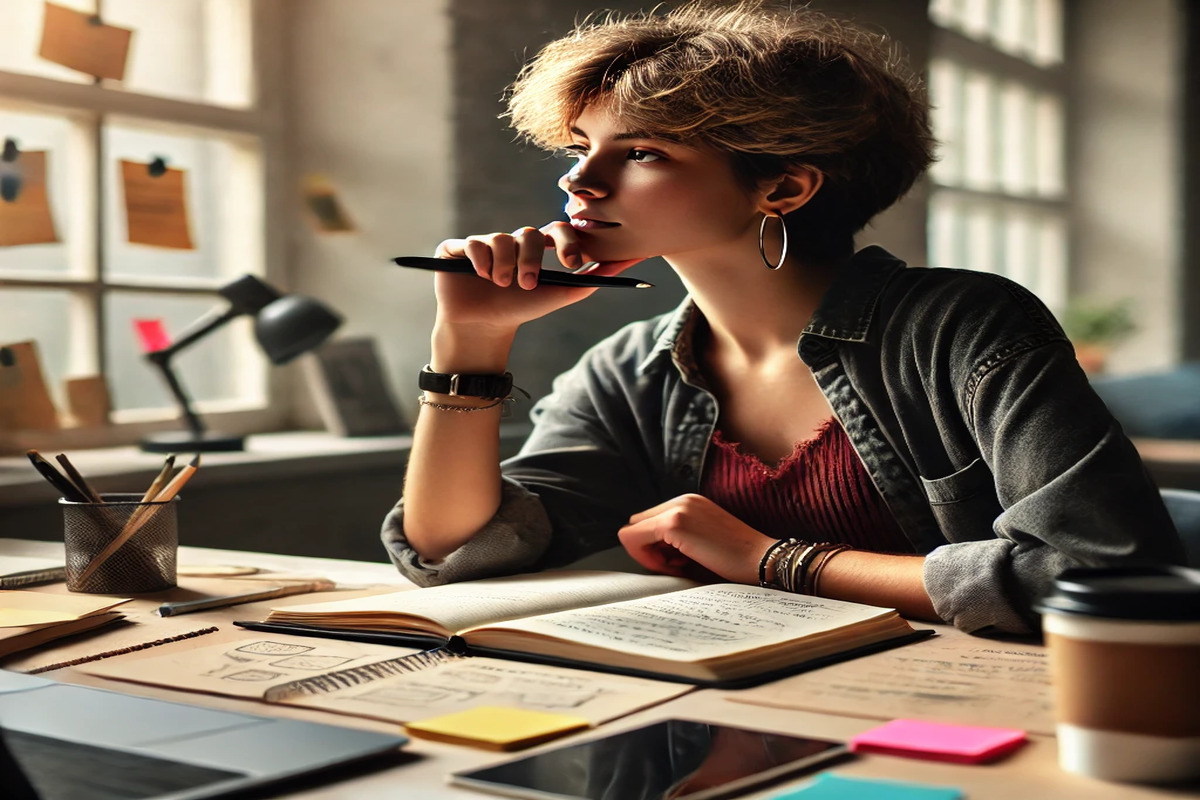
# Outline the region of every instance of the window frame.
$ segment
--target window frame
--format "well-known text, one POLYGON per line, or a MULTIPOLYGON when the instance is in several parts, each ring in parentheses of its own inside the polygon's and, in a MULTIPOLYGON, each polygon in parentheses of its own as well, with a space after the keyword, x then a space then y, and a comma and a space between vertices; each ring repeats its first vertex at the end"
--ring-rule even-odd
MULTIPOLYGON (((283 257, 286 248, 287 170, 285 139, 283 5, 280 0, 252 0, 250 10, 252 104, 243 109, 136 93, 103 85, 102 81, 78 83, 0 70, 0 105, 14 111, 72 117, 73 124, 86 125, 90 174, 80 177, 94 188, 87 206, 88 251, 92 274, 37 277, 0 276, 0 289, 66 289, 89 304, 92 357, 98 373, 108 378, 104 294, 127 289, 190 297, 212 297, 214 307, 224 302, 215 292, 225 281, 162 283, 106 277, 101 233, 103 226, 100 137, 104 120, 109 117, 153 125, 161 122, 175 132, 246 137, 256 140, 260 162, 261 217, 263 221, 261 269, 249 269, 277 287, 287 286, 289 280, 283 257)), ((0 450, 24 446, 36 439, 40 448, 97 447, 131 443, 152 432, 175 430, 183 424, 175 408, 165 409, 134 409, 110 414, 110 424, 99 428, 63 428, 56 431, 0 431, 0 450)), ((229 408, 230 403, 194 403, 207 425, 225 432, 243 434, 283 429, 292 413, 283 401, 289 380, 284 371, 266 368, 265 397, 262 406, 229 408)))

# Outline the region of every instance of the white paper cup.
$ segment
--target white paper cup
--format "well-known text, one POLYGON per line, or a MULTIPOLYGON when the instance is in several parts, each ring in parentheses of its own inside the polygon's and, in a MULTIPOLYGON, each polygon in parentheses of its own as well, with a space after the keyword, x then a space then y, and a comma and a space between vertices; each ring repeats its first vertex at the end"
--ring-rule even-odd
POLYGON ((1169 783, 1200 779, 1200 572, 1179 568, 1123 570, 1067 570, 1056 583, 1057 592, 1041 605, 1054 689, 1060 768, 1070 772, 1106 780, 1148 783, 1169 783))

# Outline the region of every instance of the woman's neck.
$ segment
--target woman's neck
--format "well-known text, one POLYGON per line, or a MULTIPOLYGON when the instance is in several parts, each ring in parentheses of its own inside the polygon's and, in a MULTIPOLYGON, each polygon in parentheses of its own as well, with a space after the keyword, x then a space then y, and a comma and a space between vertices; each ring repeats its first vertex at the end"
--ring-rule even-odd
POLYGON ((739 263, 673 264, 708 325, 711 343, 718 351, 748 362, 762 362, 784 352, 795 353, 795 345, 803 329, 807 326, 835 275, 836 266, 805 265, 792 258, 778 270, 769 270, 757 260, 740 259, 739 263))

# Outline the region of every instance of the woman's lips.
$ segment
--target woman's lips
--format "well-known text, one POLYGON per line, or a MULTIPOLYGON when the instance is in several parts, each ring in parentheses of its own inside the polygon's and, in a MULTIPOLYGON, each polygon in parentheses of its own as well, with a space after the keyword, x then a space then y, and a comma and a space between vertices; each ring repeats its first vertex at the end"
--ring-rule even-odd
POLYGON ((571 226, 577 230, 586 231, 592 231, 609 228, 618 227, 618 223, 604 221, 581 217, 569 219, 571 226))

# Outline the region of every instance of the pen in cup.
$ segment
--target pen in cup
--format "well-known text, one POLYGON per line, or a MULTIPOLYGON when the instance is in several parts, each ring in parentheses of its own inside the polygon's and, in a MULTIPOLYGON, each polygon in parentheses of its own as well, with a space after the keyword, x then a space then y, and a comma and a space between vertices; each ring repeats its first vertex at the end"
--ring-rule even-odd
MULTIPOLYGON (((538 274, 538 285, 547 285, 577 287, 594 287, 653 288, 652 284, 637 278, 618 276, 593 275, 588 273, 576 273, 542 269, 538 274)), ((468 258, 440 258, 417 256, 402 256, 391 259, 399 266, 460 274, 477 274, 468 258)))
POLYGON ((40 474, 68 501, 86 503, 92 500, 68 478, 60 472, 53 464, 48 461, 36 450, 27 450, 27 457, 40 474))

